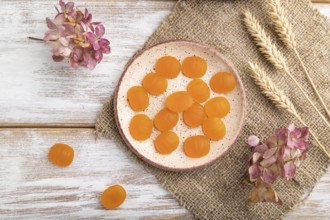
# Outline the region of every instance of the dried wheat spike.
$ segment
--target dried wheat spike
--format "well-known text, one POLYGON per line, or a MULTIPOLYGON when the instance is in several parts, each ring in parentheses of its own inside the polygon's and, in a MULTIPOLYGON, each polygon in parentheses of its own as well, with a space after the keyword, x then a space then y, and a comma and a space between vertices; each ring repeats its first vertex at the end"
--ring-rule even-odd
POLYGON ((282 70, 285 72, 288 71, 288 67, 285 59, 281 52, 278 50, 276 45, 272 42, 271 38, 267 35, 265 31, 255 17, 248 11, 245 14, 244 22, 246 26, 248 31, 255 40, 256 43, 259 47, 260 52, 265 55, 266 59, 270 61, 277 69, 282 70))
MULTIPOLYGON (((255 64, 249 62, 249 63, 251 70, 251 76, 259 87, 264 95, 271 100, 276 107, 289 113, 296 117, 303 125, 307 127, 306 123, 304 122, 297 112, 293 104, 290 100, 284 93, 284 92, 277 88, 277 87, 273 82, 266 74, 265 72, 259 65, 255 64)), ((314 132, 310 129, 309 128, 311 136, 312 135, 314 139, 323 151, 328 157, 330 160, 330 154, 325 148, 319 141, 316 137, 314 132)))
POLYGON ((271 19, 275 25, 276 32, 277 32, 280 38, 288 47, 292 49, 296 49, 297 45, 295 40, 295 36, 292 30, 292 25, 288 22, 284 8, 281 6, 281 2, 278 0, 269 0, 267 1, 268 11, 271 19))

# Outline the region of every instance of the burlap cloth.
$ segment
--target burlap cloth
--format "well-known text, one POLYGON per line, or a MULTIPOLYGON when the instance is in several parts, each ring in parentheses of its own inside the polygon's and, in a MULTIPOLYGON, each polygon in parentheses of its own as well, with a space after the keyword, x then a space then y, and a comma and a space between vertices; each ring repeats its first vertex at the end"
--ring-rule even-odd
MULTIPOLYGON (((173 39, 187 39, 208 44, 216 48, 232 61, 239 73, 246 88, 248 104, 248 116, 241 137, 227 155, 211 166, 203 169, 191 172, 167 172, 150 166, 133 156, 123 142, 117 130, 114 118, 111 98, 103 107, 96 124, 98 134, 117 141, 119 146, 125 148, 130 156, 145 165, 147 170, 154 174, 161 184, 173 194, 175 198, 197 218, 206 219, 278 219, 301 202, 304 196, 309 194, 320 177, 324 174, 329 162, 317 145, 311 144, 307 159, 300 168, 294 181, 277 181, 275 185, 276 190, 284 202, 283 206, 265 203, 254 205, 250 205, 245 202, 252 186, 244 182, 247 172, 249 151, 245 143, 249 134, 256 134, 262 137, 267 137, 276 127, 286 127, 291 121, 301 125, 290 115, 279 111, 262 95, 249 76, 248 61, 258 62, 264 66, 276 83, 292 100, 304 119, 315 132, 323 144, 330 150, 330 131, 320 119, 288 77, 276 71, 260 54, 246 31, 242 22, 242 13, 246 10, 252 11, 274 38, 274 28, 266 14, 265 0, 224 0, 212 1, 190 0, 178 2, 174 10, 150 38, 145 46, 149 46, 162 41, 173 39)), ((286 0, 284 5, 288 12, 288 17, 293 26, 298 44, 298 50, 327 104, 330 102, 330 94, 329 89, 330 83, 330 25, 326 18, 313 9, 309 0, 286 0)), ((277 40, 280 47, 286 56, 290 68, 311 97, 317 102, 316 98, 309 85, 293 53, 288 50, 277 40)))

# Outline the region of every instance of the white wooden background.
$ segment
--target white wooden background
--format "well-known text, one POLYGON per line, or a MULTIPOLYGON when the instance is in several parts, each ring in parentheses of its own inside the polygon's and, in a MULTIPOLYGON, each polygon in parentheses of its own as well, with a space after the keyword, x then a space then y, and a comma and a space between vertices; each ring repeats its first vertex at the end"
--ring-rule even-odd
MULTIPOLYGON (((102 104, 112 93, 125 64, 135 51, 140 48, 160 23, 169 13, 175 4, 174 0, 105 0, 75 1, 81 8, 88 7, 93 14, 94 20, 102 21, 107 29, 106 36, 111 40, 112 54, 105 57, 104 61, 92 72, 84 69, 73 70, 64 63, 54 63, 51 58, 50 47, 36 41, 27 40, 27 36, 42 37, 46 29, 44 18, 55 15, 54 5, 57 1, 33 0, 0 0, 0 182, 0 219, 31 219, 60 218, 75 219, 79 218, 148 219, 191 219, 190 215, 184 208, 180 207, 175 199, 159 185, 154 177, 129 159, 122 150, 109 140, 103 139, 95 140, 94 122, 102 104), (73 145, 76 155, 72 165, 64 169, 55 167, 48 162, 47 155, 49 147, 58 141, 73 145), (124 204, 117 210, 108 211, 103 209, 99 203, 99 195, 108 185, 121 184, 126 188, 128 196, 124 204)), ((286 216, 287 219, 330 219, 330 170, 317 185, 306 202, 286 216)), ((330 16, 330 4, 324 3, 314 4, 324 14, 330 16)))

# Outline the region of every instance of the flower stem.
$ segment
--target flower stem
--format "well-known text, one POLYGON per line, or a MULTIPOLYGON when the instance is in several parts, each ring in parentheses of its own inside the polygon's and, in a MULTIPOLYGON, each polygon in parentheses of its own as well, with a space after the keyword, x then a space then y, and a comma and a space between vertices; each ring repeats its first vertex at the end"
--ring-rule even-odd
POLYGON ((27 37, 28 39, 40 41, 45 41, 43 39, 32 37, 27 37))
POLYGON ((325 103, 323 99, 319 93, 309 74, 296 48, 293 49, 293 50, 301 65, 304 71, 307 78, 312 86, 312 87, 318 98, 322 104, 329 118, 330 116, 330 112, 325 103))
POLYGON ((287 68, 286 70, 285 68, 284 72, 290 77, 300 90, 302 93, 312 106, 329 128, 330 128, 330 125, 328 121, 327 120, 317 108, 313 103, 312 101, 301 86, 296 80, 287 68))

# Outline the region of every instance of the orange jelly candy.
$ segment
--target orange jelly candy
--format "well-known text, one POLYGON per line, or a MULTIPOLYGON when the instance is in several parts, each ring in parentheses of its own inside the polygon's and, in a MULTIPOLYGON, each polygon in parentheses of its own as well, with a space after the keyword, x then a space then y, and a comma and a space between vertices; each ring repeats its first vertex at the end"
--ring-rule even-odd
POLYGON ((155 68, 157 73, 161 75, 163 77, 172 79, 177 77, 181 70, 181 65, 179 60, 174 57, 170 56, 164 56, 157 60, 155 68))
POLYGON ((102 206, 106 209, 114 209, 118 207, 125 201, 126 197, 126 192, 124 188, 122 186, 118 185, 114 185, 109 187, 103 192, 100 199, 102 206))
POLYGON ((183 91, 179 91, 179 92, 172 93, 172 94, 168 96, 168 97, 166 100, 166 107, 175 112, 182 112, 189 108, 193 103, 193 99, 191 95, 187 92, 183 91))
POLYGON ((136 140, 141 141, 148 139, 151 135, 152 131, 152 123, 151 119, 147 116, 143 114, 137 114, 139 115, 135 115, 131 120, 129 128, 131 136, 136 140))
POLYGON ((172 152, 178 147, 179 143, 179 138, 175 132, 171 131, 167 131, 163 132, 155 139, 154 144, 156 149, 158 153, 163 154, 169 154, 172 152))
POLYGON ((140 86, 134 86, 129 89, 127 93, 127 96, 130 107, 135 111, 142 111, 146 109, 148 107, 149 103, 149 98, 148 94, 144 88, 140 86))
POLYGON ((177 123, 179 118, 179 117, 178 113, 172 111, 167 108, 165 108, 163 109, 157 113, 154 119, 154 124, 156 128, 160 131, 164 131, 172 129, 177 123))
POLYGON ((59 143, 52 146, 49 151, 48 156, 49 160, 54 164, 58 166, 64 167, 68 166, 72 163, 74 156, 74 152, 73 148, 68 145, 59 143))
POLYGON ((207 69, 207 63, 203 58, 196 56, 192 56, 184 59, 182 66, 182 71, 185 76, 192 78, 199 78, 203 76, 206 73, 207 69))
POLYGON ((201 103, 206 101, 210 96, 210 90, 208 86, 203 80, 199 79, 194 79, 188 84, 187 89, 188 93, 191 94, 191 95, 195 101, 201 103))
POLYGON ((210 86, 213 91, 219 93, 227 93, 235 89, 237 83, 236 78, 232 73, 226 72, 220 72, 214 75, 213 75, 210 81, 210 86))
POLYGON ((142 83, 143 88, 150 94, 153 95, 159 95, 165 92, 167 88, 168 85, 167 80, 158 74, 152 73, 150 73, 146 75, 143 80, 142 83))
POLYGON ((202 128, 205 135, 213 141, 217 141, 221 139, 225 136, 226 132, 226 128, 224 123, 223 123, 221 119, 217 118, 208 118, 204 120, 202 128))
POLYGON ((204 109, 202 105, 198 103, 195 103, 183 113, 183 119, 186 125, 187 125, 192 128, 198 127, 198 126, 202 125, 203 122, 206 116, 204 109))
POLYGON ((189 157, 195 158, 199 158, 204 156, 208 154, 210 150, 210 142, 208 138, 202 135, 196 135, 198 136, 193 136, 186 139, 184 143, 184 150, 185 154, 189 157))
POLYGON ((205 112, 208 117, 212 117, 221 118, 225 117, 229 112, 230 110, 230 104, 226 98, 222 97, 216 97, 211 99, 207 102, 206 103, 204 107, 205 112))

